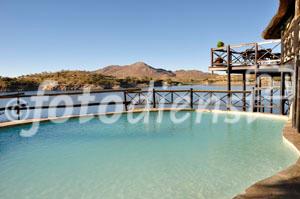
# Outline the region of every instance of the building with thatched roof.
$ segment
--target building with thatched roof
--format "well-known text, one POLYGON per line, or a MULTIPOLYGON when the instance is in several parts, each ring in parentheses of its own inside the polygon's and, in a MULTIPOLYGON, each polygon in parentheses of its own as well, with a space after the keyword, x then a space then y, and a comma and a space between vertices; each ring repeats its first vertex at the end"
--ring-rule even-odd
MULTIPOLYGON (((246 75, 252 75, 255 80, 255 84, 253 92, 254 97, 252 107, 252 112, 267 112, 266 109, 270 109, 270 113, 273 113, 272 109, 279 109, 279 113, 283 115, 291 114, 291 110, 294 117, 294 124, 300 126, 299 122, 296 124, 297 113, 300 112, 296 105, 297 104, 296 99, 291 98, 290 88, 287 88, 287 85, 297 85, 294 77, 295 72, 298 68, 296 66, 297 57, 300 53, 300 49, 299 44, 300 40, 299 25, 300 23, 298 19, 300 14, 299 5, 300 0, 279 0, 279 9, 263 33, 263 38, 271 41, 256 42, 233 45, 221 46, 211 49, 211 64, 209 67, 209 71, 216 72, 227 72, 227 87, 230 92, 231 88, 231 79, 233 75, 242 75, 243 91, 246 91, 246 75), (269 95, 270 100, 265 102, 262 95, 262 90, 266 89, 262 84, 262 80, 267 78, 270 80, 270 85, 268 89, 272 90, 272 94, 274 88, 280 92, 280 103, 276 107, 273 103, 273 94, 269 95), (280 86, 275 87, 274 81, 280 81, 280 86), (270 105, 266 107, 266 105, 270 101, 270 105), (293 109, 289 108, 293 105, 293 109)), ((293 93, 300 93, 295 90, 293 93)))
MULTIPOLYGON (((300 131, 300 78, 299 80, 300 72, 300 63, 299 59, 300 53, 300 0, 279 0, 279 8, 276 14, 262 34, 264 39, 281 39, 281 67, 291 66, 293 73, 293 89, 294 87, 291 112, 293 123, 292 125, 288 124, 284 130, 284 137, 294 145, 299 152, 300 148, 300 135, 296 133, 300 131)), ((256 183, 247 189, 244 194, 239 195, 234 199, 259 198, 276 198, 293 199, 300 198, 300 159, 297 163, 275 175, 266 179, 256 183)))
POLYGON ((292 111, 293 121, 293 125, 300 133, 300 80, 299 78, 300 74, 299 70, 300 64, 299 60, 300 50, 300 0, 280 0, 279 8, 276 14, 271 21, 267 27, 264 31, 262 36, 266 39, 281 39, 282 45, 282 55, 281 57, 282 63, 280 64, 285 65, 289 64, 293 66, 294 73, 294 97, 292 111))
POLYGON ((280 0, 280 2, 278 10, 276 14, 270 22, 266 29, 264 31, 262 35, 264 39, 281 39, 282 34, 283 32, 281 31, 285 31, 287 30, 289 26, 291 21, 294 19, 295 15, 295 0, 280 0))

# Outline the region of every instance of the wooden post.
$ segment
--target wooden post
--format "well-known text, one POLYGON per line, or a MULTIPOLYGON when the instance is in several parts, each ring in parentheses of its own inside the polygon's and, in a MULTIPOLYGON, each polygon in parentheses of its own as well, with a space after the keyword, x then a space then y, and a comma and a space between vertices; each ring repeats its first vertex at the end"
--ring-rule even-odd
POLYGON ((190 108, 193 109, 193 88, 191 88, 190 91, 190 108))
POLYGON ((258 72, 259 66, 258 62, 259 58, 258 55, 259 51, 258 53, 259 48, 258 43, 255 43, 255 89, 256 87, 255 91, 254 96, 255 94, 254 99, 254 112, 260 112, 261 107, 259 106, 261 106, 260 101, 261 87, 260 83, 260 78, 258 72))
POLYGON ((175 93, 171 92, 171 104, 174 104, 174 94, 175 93))
POLYGON ((295 89, 294 100, 295 106, 294 113, 295 121, 295 126, 299 133, 300 133, 300 81, 299 76, 300 78, 299 72, 300 74, 299 66, 300 68, 300 59, 299 61, 297 57, 296 59, 295 72, 295 89))
MULTIPOLYGON (((292 46, 293 46, 295 54, 295 60, 294 58, 295 64, 295 69, 296 67, 295 73, 296 91, 294 94, 294 103, 296 104, 295 113, 295 119, 296 127, 299 133, 300 133, 300 78, 299 80, 300 74, 300 56, 299 52, 300 52, 299 38, 300 40, 299 35, 298 37, 300 31, 299 22, 294 24, 294 32, 295 36, 292 38, 294 38, 292 42, 293 42, 292 46)), ((296 20, 298 18, 300 14, 299 9, 300 5, 300 1, 298 0, 296 0, 295 16, 296 20)))
POLYGON ((260 87, 259 92, 259 98, 260 108, 260 112, 264 112, 265 110, 265 105, 263 100, 262 91, 263 93, 262 86, 262 77, 260 77, 259 80, 259 89, 260 87))
POLYGON ((273 86, 273 76, 271 76, 271 82, 270 97, 270 113, 273 113, 273 104, 274 106, 273 101, 273 97, 274 93, 273 86))
POLYGON ((153 92, 153 108, 156 108, 156 97, 155 90, 154 88, 152 94, 153 92))
POLYGON ((228 91, 231 91, 231 52, 230 45, 228 45, 227 48, 227 85, 228 91))
POLYGON ((258 80, 258 112, 262 112, 262 95, 261 97, 262 93, 262 92, 261 88, 262 86, 261 82, 262 84, 261 78, 259 75, 258 80))
POLYGON ((255 64, 257 67, 258 69, 258 58, 259 60, 258 53, 258 43, 255 43, 255 64))
POLYGON ((253 112, 257 112, 258 110, 257 106, 258 104, 257 105, 258 101, 257 99, 258 93, 258 78, 257 69, 256 67, 255 74, 255 86, 253 92, 253 104, 254 104, 253 108, 253 112))
POLYGON ((280 112, 283 116, 285 113, 285 73, 283 72, 281 72, 281 76, 280 91, 280 112))
POLYGON ((124 105, 125 111, 128 111, 128 107, 127 96, 127 91, 125 91, 123 92, 124 98, 124 105))
POLYGON ((298 69, 297 70, 297 80, 296 78, 297 84, 297 95, 295 97, 295 101, 297 101, 297 107, 295 111, 296 111, 296 127, 299 133, 300 133, 300 77, 299 79, 300 75, 300 71, 299 69, 300 65, 297 65, 298 69))
POLYGON ((297 100, 298 90, 297 91, 298 84, 297 79, 298 81, 298 64, 299 66, 298 62, 300 61, 295 60, 294 70, 293 81, 292 80, 293 88, 293 94, 294 92, 293 99, 292 116, 292 124, 295 129, 297 126, 297 122, 296 117, 297 119, 297 113, 299 110, 297 108, 297 104, 298 104, 297 100))
POLYGON ((231 92, 230 94, 231 88, 231 52, 230 45, 228 45, 227 48, 227 85, 228 95, 227 110, 231 110, 231 92))
POLYGON ((17 119, 20 120, 20 107, 21 109, 20 102, 20 94, 18 91, 17 102, 16 111, 18 119, 17 117, 17 119))
POLYGON ((252 89, 252 97, 251 104, 252 112, 256 112, 256 107, 255 109, 256 103, 256 99, 255 101, 256 96, 255 91, 256 93, 254 86, 252 89))
POLYGON ((138 103, 141 104, 141 93, 139 91, 138 96, 138 103))
POLYGON ((244 90, 243 97, 243 111, 246 111, 247 110, 246 105, 246 92, 245 94, 246 88, 246 72, 245 72, 242 74, 243 78, 243 92, 244 90))
POLYGON ((214 65, 214 51, 212 47, 211 49, 211 67, 215 66, 214 65))
POLYGON ((212 102, 213 98, 213 93, 211 91, 210 93, 209 106, 210 109, 213 104, 213 100, 212 102))

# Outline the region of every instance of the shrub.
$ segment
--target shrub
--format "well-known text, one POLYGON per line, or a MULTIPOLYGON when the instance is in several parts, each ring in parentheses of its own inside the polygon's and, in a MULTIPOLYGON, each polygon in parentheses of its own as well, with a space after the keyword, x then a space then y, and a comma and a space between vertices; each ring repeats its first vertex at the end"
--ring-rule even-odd
POLYGON ((217 46, 219 48, 221 48, 225 46, 224 42, 220 41, 218 41, 217 46))

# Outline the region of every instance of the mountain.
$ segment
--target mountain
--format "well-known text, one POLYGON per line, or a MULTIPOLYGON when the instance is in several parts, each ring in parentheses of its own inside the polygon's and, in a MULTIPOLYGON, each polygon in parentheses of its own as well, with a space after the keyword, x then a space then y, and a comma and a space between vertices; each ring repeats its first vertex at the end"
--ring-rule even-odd
POLYGON ((162 84, 161 79, 171 85, 176 85, 181 83, 194 84, 210 84, 217 83, 226 84, 226 76, 218 75, 211 75, 211 74, 196 70, 184 70, 170 71, 158 68, 155 68, 143 62, 138 62, 130 65, 120 66, 115 65, 113 66, 109 66, 96 71, 71 71, 45 72, 22 76, 14 78, 0 77, 0 91, 29 91, 36 90, 42 82, 50 80, 55 81, 59 84, 56 85, 52 84, 42 89, 48 90, 81 90, 85 88, 98 89, 125 88, 147 87, 151 80, 155 80, 156 85, 162 84))
POLYGON ((120 79, 124 79, 127 77, 131 77, 141 79, 149 78, 154 79, 166 79, 171 78, 177 76, 172 71, 168 71, 163 69, 155 68, 145 63, 141 62, 139 62, 129 65, 122 66, 116 65, 108 66, 102 69, 96 71, 96 73, 104 75, 113 76, 120 79))
POLYGON ((54 81, 58 84, 51 83, 46 86, 42 87, 44 91, 45 90, 81 90, 85 88, 98 89, 106 89, 104 88, 110 89, 115 86, 119 85, 119 80, 115 78, 110 76, 106 76, 101 74, 97 74, 93 72, 85 71, 61 71, 57 72, 45 72, 34 74, 22 76, 15 78, 4 77, 0 77, 0 91, 34 91, 38 89, 41 84, 46 81, 54 81))
POLYGON ((105 67, 96 71, 96 73, 104 75, 111 76, 121 79, 124 79, 128 77, 140 79, 144 79, 165 80, 170 79, 175 81, 186 82, 191 82, 200 80, 201 81, 206 79, 211 76, 211 74, 196 70, 181 70, 175 71, 175 72, 153 67, 143 62, 138 62, 133 64, 124 66, 114 65, 105 67))

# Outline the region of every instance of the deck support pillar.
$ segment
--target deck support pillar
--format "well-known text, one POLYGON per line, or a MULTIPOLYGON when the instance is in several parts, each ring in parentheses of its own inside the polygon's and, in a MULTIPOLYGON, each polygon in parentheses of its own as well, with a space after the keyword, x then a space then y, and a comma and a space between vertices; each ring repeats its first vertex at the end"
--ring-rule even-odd
POLYGON ((299 134, 300 132, 300 78, 299 80, 300 74, 300 68, 299 70, 300 64, 300 60, 298 60, 296 61, 295 80, 295 90, 296 90, 294 98, 296 99, 294 100, 295 106, 295 110, 294 108, 295 116, 295 126, 299 134))
POLYGON ((255 85, 253 91, 253 112, 258 112, 258 74, 257 72, 258 68, 256 64, 256 68, 254 74, 255 81, 255 85))
POLYGON ((299 75, 300 71, 298 68, 298 79, 297 86, 298 84, 297 89, 297 95, 295 96, 296 98, 297 104, 296 115, 297 113, 296 118, 296 127, 298 131, 299 134, 300 132, 300 78, 299 80, 300 73, 299 75))
POLYGON ((227 47, 227 83, 228 97, 227 110, 231 110, 231 92, 230 94, 231 88, 231 49, 229 44, 227 47))
POLYGON ((281 76, 280 89, 280 112, 283 116, 285 113, 285 75, 287 75, 283 72, 281 72, 281 76))
POLYGON ((273 76, 271 76, 271 80, 269 81, 271 81, 270 86, 270 113, 273 113, 273 105, 274 105, 273 101, 274 91, 273 87, 274 85, 274 81, 273 76))
POLYGON ((246 105, 246 93, 245 92, 247 88, 246 87, 246 72, 245 72, 241 75, 243 76, 242 80, 243 78, 242 82, 243 80, 243 93, 244 91, 243 96, 243 111, 246 111, 247 110, 246 105))
POLYGON ((262 105, 263 105, 262 102, 262 83, 261 76, 258 76, 258 112, 263 112, 262 105))
POLYGON ((124 100, 124 108, 126 112, 128 111, 128 107, 127 96, 127 91, 125 91, 123 92, 124 100))

